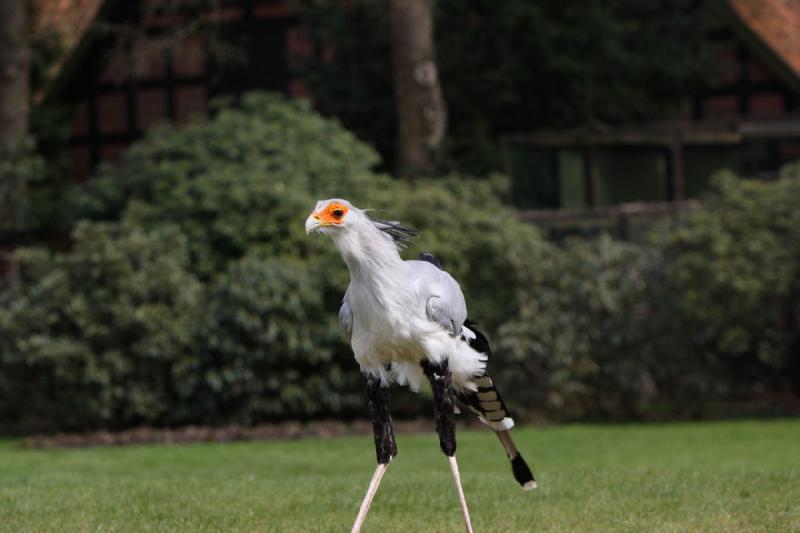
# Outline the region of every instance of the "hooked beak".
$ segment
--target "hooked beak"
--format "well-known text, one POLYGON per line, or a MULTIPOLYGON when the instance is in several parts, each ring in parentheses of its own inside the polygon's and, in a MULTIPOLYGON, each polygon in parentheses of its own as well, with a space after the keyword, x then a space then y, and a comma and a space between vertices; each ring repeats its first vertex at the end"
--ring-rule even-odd
POLYGON ((307 234, 309 234, 329 224, 322 220, 319 216, 313 213, 307 218, 305 225, 305 229, 307 234))

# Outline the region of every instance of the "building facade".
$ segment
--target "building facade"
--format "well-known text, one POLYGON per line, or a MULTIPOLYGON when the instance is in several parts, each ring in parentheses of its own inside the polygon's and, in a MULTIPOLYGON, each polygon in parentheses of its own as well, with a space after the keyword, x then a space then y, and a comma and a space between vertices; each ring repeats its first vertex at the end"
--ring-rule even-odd
POLYGON ((160 121, 184 122, 209 110, 209 102, 218 95, 236 95, 252 89, 270 90, 293 96, 304 96, 303 84, 292 78, 289 66, 292 56, 310 53, 310 46, 304 32, 299 29, 286 1, 248 0, 213 2, 168 2, 133 0, 41 0, 39 31, 55 31, 66 44, 67 52, 55 67, 50 84, 40 98, 72 109, 68 153, 68 172, 73 179, 84 180, 101 161, 117 161, 127 147, 150 127, 160 121))
POLYGON ((506 138, 508 168, 513 177, 516 198, 520 207, 532 209, 581 209, 603 207, 633 202, 673 202, 700 197, 708 188, 710 177, 719 169, 730 169, 748 177, 773 178, 785 163, 800 158, 800 3, 781 0, 727 0, 720 3, 720 25, 709 37, 721 52, 722 71, 727 74, 686 103, 684 111, 671 119, 659 123, 609 129, 585 129, 555 132, 540 132, 506 138))
MULTIPOLYGON (((800 1, 774 0, 720 0, 720 27, 709 37, 722 51, 720 61, 727 63, 727 76, 686 102, 683 112, 663 122, 625 128, 540 132, 506 138, 508 169, 514 180, 514 198, 522 208, 593 208, 631 202, 666 202, 697 198, 708 188, 710 176, 718 169, 728 168, 749 176, 770 178, 786 162, 800 158, 800 1)), ((288 0, 233 0, 164 2, 156 0, 39 0, 38 31, 56 31, 68 50, 53 68, 52 81, 41 98, 65 104, 73 110, 68 149, 69 175, 84 180, 101 161, 116 161, 130 144, 158 121, 182 122, 207 111, 213 97, 256 89, 271 90, 294 96, 307 96, 302 82, 292 77, 292 58, 322 53, 291 12, 288 0)))

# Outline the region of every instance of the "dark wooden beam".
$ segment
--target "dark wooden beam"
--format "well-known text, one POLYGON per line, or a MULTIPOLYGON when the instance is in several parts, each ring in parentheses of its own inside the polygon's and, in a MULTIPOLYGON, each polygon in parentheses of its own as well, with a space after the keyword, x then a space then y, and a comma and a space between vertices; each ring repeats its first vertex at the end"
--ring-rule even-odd
POLYGON ((158 80, 162 83, 159 88, 165 89, 166 107, 167 115, 171 121, 177 120, 177 110, 176 85, 174 67, 174 53, 170 48, 164 51, 165 69, 165 80, 158 80))
POLYGON ((799 103, 799 99, 797 94, 788 90, 782 91, 783 97, 783 110, 788 113, 795 111, 800 107, 799 103))
POLYGON ((669 201, 682 201, 685 197, 685 173, 683 143, 680 134, 676 133, 669 151, 667 159, 668 163, 668 192, 667 196, 669 201))
POLYGON ((736 92, 738 100, 739 115, 745 117, 749 116, 750 112, 750 103, 749 76, 749 59, 750 55, 748 50, 742 43, 737 48, 737 60, 739 63, 739 69, 737 87, 736 92))
MULTIPOLYGON (((207 81, 207 76, 201 76, 176 77, 174 74, 174 64, 173 68, 165 73, 165 77, 161 79, 137 80, 136 87, 140 89, 167 89, 171 87, 186 86, 195 86, 200 85, 204 86, 207 81)), ((125 84, 121 84, 105 82, 95 84, 98 94, 117 93, 127 88, 125 84)))
MULTIPOLYGON (((69 146, 74 147, 89 146, 91 150, 93 147, 98 147, 104 144, 110 144, 129 143, 137 139, 139 135, 135 135, 128 131, 124 133, 110 134, 84 135, 71 137, 68 142, 69 146)), ((98 162, 99 160, 99 150, 98 152, 98 162)))
POLYGON ((564 209, 522 210, 518 211, 518 218, 524 221, 540 223, 569 223, 577 219, 594 220, 599 220, 607 218, 615 218, 622 214, 631 217, 672 214, 680 211, 697 209, 703 205, 698 200, 685 200, 677 202, 640 202, 628 203, 611 206, 598 207, 589 209, 564 209))
POLYGON ((704 117, 704 110, 703 97, 698 95, 692 97, 691 107, 692 105, 691 113, 692 119, 696 121, 701 121, 704 117))
MULTIPOLYGON (((505 137, 505 141, 511 146, 517 145, 543 147, 575 147, 582 148, 590 146, 648 146, 669 148, 673 142, 674 130, 664 130, 639 128, 635 130, 613 130, 599 133, 591 132, 543 132, 526 135, 515 135, 505 137)), ((681 137, 684 144, 700 145, 739 144, 742 139, 741 133, 728 125, 724 128, 718 124, 715 128, 686 128, 681 131, 681 137)))
POLYGON ((90 85, 88 100, 88 121, 89 119, 87 142, 90 152, 90 162, 92 169, 100 162, 98 136, 99 132, 99 117, 97 92, 94 81, 90 85))
POLYGON ((583 150, 583 174, 585 186, 585 199, 587 207, 591 208, 596 206, 596 148, 593 146, 586 146, 583 150))
POLYGON ((131 137, 138 137, 139 133, 138 119, 137 90, 137 81, 134 72, 134 54, 132 42, 129 41, 126 45, 125 49, 129 75, 125 85, 126 101, 126 110, 128 126, 128 132, 131 137))

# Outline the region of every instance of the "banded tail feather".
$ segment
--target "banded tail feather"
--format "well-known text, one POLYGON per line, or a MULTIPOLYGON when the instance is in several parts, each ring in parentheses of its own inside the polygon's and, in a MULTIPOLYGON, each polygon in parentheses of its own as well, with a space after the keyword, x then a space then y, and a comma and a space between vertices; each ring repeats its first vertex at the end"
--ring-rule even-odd
MULTIPOLYGON (((509 430, 514 427, 514 423, 502 398, 487 372, 474 379, 477 386, 477 391, 468 391, 464 390, 456 392, 458 400, 478 415, 479 419, 494 430, 503 446, 510 461, 514 477, 524 490, 531 490, 536 488, 537 484, 529 467, 524 459, 517 449, 510 434, 509 430)), ((490 358, 491 350, 487 339, 475 326, 474 322, 466 320, 462 332, 462 338, 475 350, 485 354, 490 358)))
POLYGON ((496 431, 508 431, 514 427, 514 420, 509 416, 508 411, 499 393, 488 374, 475 378, 475 382, 478 387, 476 391, 459 391, 457 394, 458 399, 468 408, 476 414, 482 422, 496 431))
MULTIPOLYGON (((496 431, 507 431, 514 427, 513 419, 509 415, 506 407, 488 372, 475 378, 476 391, 462 391, 456 395, 460 401, 479 416, 480 420, 496 431)), ((466 320, 462 329, 462 339, 467 342, 471 348, 491 358, 491 349, 487 339, 477 328, 474 322, 466 320)))

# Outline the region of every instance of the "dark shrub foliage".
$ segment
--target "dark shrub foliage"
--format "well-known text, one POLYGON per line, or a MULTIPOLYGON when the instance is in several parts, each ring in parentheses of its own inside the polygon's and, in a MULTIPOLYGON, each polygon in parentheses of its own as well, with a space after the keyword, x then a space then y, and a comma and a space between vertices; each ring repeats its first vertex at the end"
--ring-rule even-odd
POLYGON ((646 245, 618 242, 606 236, 594 241, 570 241, 541 268, 544 278, 535 295, 514 319, 508 321, 499 329, 498 346, 503 358, 502 377, 513 385, 517 394, 513 399, 521 410, 537 408, 564 418, 594 417, 624 419, 689 412, 695 409, 692 403, 711 394, 706 388, 715 381, 707 366, 700 360, 694 360, 681 331, 680 317, 675 316, 675 297, 666 290, 659 250, 646 245))
POLYGON ((293 257, 266 257, 252 254, 230 264, 226 272, 211 285, 205 317, 196 333, 198 355, 184 381, 191 386, 190 404, 197 420, 233 420, 246 423, 267 419, 282 419, 289 415, 302 417, 361 413, 364 404, 361 380, 343 345, 335 310, 336 296, 326 301, 326 296, 331 290, 324 271, 319 265, 293 257))
POLYGON ((172 419, 171 408, 179 398, 179 375, 192 358, 191 340, 202 296, 202 287, 187 270, 188 258, 186 240, 175 227, 163 226, 152 231, 127 223, 79 223, 73 232, 73 247, 69 252, 52 254, 38 248, 17 252, 24 278, 0 295, 0 415, 2 419, 31 426, 76 429, 99 425, 119 426, 145 422, 162 422, 172 419))
POLYGON ((741 180, 726 172, 716 177, 716 193, 707 199, 705 208, 692 214, 685 225, 664 235, 659 244, 663 250, 666 276, 672 293, 678 296, 676 312, 682 317, 691 335, 694 351, 713 361, 725 377, 723 381, 741 392, 762 392, 792 385, 800 392, 800 168, 796 165, 785 169, 783 178, 773 182, 741 180))
POLYGON ((541 278, 533 298, 520 308, 520 314, 501 326, 498 342, 503 359, 502 376, 514 386, 519 408, 539 407, 566 417, 598 416, 620 418, 660 415, 703 415, 711 403, 800 389, 800 183, 798 167, 790 167, 783 178, 774 182, 745 181, 728 174, 717 175, 715 191, 707 197, 703 208, 689 215, 679 227, 663 226, 648 244, 619 243, 609 239, 569 242, 557 253, 546 256, 549 262, 537 265, 541 278))
MULTIPOLYGON (((303 220, 319 198, 346 197, 359 206, 378 208, 378 215, 417 226, 423 234, 403 255, 409 258, 424 250, 434 252, 464 287, 472 318, 488 333, 496 350, 490 367, 507 401, 521 413, 537 412, 559 418, 622 418, 704 413, 709 401, 798 387, 800 243, 800 180, 796 169, 773 183, 750 182, 723 175, 705 207, 676 227, 664 227, 650 243, 623 243, 607 238, 553 245, 501 203, 509 184, 501 177, 475 181, 454 176, 405 184, 372 171, 378 156, 340 126, 311 112, 305 104, 252 93, 236 109, 220 109, 213 118, 181 128, 159 127, 133 147, 118 168, 106 168, 77 194, 71 250, 57 253, 35 248, 18 251, 22 274, 0 293, 0 422, 19 426, 59 429, 263 421, 276 419, 363 415, 366 411, 358 368, 338 329, 336 314, 347 283, 347 271, 332 244, 324 237, 304 235, 303 220)), ((404 414, 420 414, 425 401, 403 406, 404 414)))

